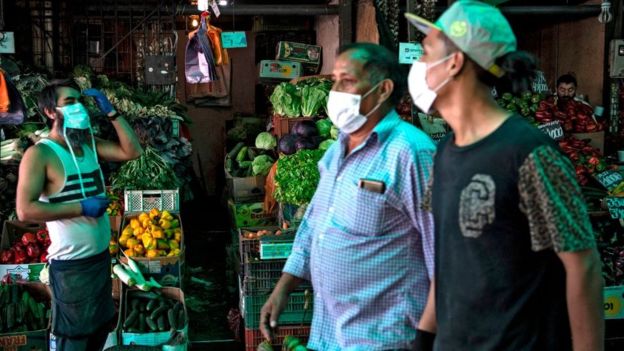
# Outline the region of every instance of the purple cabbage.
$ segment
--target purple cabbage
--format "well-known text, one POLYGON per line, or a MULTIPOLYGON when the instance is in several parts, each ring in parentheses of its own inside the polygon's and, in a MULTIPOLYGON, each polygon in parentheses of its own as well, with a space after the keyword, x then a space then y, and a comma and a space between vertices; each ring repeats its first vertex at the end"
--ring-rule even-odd
POLYGON ((290 155, 295 154, 297 150, 296 145, 297 137, 291 134, 286 134, 280 138, 278 145, 279 152, 286 155, 290 155))
POLYGON ((310 120, 303 120, 305 121, 300 121, 294 124, 292 131, 293 134, 303 137, 308 138, 314 137, 319 135, 319 131, 316 125, 316 123, 310 120))

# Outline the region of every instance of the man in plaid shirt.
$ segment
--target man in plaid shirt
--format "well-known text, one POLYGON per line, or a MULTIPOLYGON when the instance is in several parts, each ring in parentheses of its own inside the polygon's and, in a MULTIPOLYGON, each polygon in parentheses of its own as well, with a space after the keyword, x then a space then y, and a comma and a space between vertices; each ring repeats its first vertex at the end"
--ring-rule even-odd
POLYGON ((270 338, 291 293, 303 280, 311 280, 314 291, 314 308, 312 326, 308 347, 318 351, 347 350, 405 350, 412 349, 418 323, 426 302, 432 274, 434 245, 432 216, 421 209, 422 196, 429 177, 435 145, 423 132, 401 119, 394 108, 404 94, 405 78, 395 55, 379 45, 359 43, 342 48, 333 70, 334 84, 328 100, 328 114, 341 133, 337 142, 332 145, 319 163, 321 177, 319 185, 298 231, 292 252, 284 268, 282 277, 261 311, 260 327, 266 338, 270 338))

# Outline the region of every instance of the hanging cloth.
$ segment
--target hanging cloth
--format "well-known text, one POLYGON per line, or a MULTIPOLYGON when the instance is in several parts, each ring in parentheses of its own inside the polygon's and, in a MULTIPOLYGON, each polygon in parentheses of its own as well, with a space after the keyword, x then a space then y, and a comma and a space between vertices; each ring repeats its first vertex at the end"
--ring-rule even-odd
POLYGON ((215 59, 215 63, 217 66, 224 65, 228 65, 229 61, 227 50, 223 48, 221 40, 221 35, 222 31, 220 28, 213 26, 208 22, 208 29, 207 33, 212 47, 215 59))
POLYGON ((207 36, 207 24, 204 16, 202 16, 200 28, 195 32, 189 33, 189 40, 187 43, 185 54, 185 74, 187 82, 193 84, 210 82, 218 79, 216 72, 215 61, 210 42, 207 36))
MULTIPOLYGON (((19 92, 8 76, 4 71, 0 70, 0 76, 2 76, 3 84, 1 89, 6 88, 6 96, 8 96, 8 108, 7 112, 0 111, 0 125, 14 125, 23 123, 26 115, 27 115, 25 105, 19 92)), ((5 106, 7 101, 3 100, 2 93, 0 93, 0 101, 4 101, 5 106)), ((0 102, 1 105, 4 102, 0 102)))

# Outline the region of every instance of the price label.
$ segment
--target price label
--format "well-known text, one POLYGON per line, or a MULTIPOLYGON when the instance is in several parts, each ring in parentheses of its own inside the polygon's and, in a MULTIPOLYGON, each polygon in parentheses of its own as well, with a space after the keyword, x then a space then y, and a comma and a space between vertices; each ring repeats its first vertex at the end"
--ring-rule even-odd
POLYGON ((612 219, 624 219, 624 197, 608 197, 607 200, 607 206, 612 219))
POLYGON ((15 45, 14 32, 0 32, 0 54, 4 53, 5 54, 11 54, 15 53, 15 45))
POLYGON ((624 319, 624 286, 615 286, 613 287, 606 287, 604 290, 604 309, 605 319, 624 319))
POLYGON ((614 171, 605 171, 594 176, 608 191, 615 189, 618 185, 624 181, 624 176, 618 172, 614 171))
POLYGON ((159 261, 148 261, 148 273, 152 274, 156 274, 161 273, 162 267, 161 262, 159 261))
POLYGON ((222 32, 221 36, 223 48, 227 49, 234 48, 243 48, 247 47, 246 33, 242 31, 238 31, 234 32, 222 32))
POLYGON ((212 9, 215 16, 216 17, 218 18, 220 15, 220 10, 216 1, 215 0, 211 0, 211 1, 210 5, 212 9))
POLYGON ((401 42, 399 45, 399 64, 411 64, 415 61, 419 60, 423 53, 424 52, 421 44, 415 43, 410 43, 401 42))
POLYGON ((558 121, 553 121, 548 123, 540 125, 538 127, 541 131, 548 135, 553 139, 555 140, 559 140, 563 138, 564 136, 564 132, 560 122, 558 121))

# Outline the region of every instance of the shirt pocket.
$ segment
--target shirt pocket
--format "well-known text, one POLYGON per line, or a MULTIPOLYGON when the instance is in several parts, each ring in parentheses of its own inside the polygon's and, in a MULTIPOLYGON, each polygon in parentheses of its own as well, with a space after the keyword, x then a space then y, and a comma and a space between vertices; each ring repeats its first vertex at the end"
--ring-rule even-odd
POLYGON ((378 236, 382 234, 387 208, 387 195, 360 188, 355 184, 349 184, 345 196, 337 195, 340 199, 337 203, 336 210, 334 216, 334 221, 344 232, 355 235, 362 236, 378 236))

